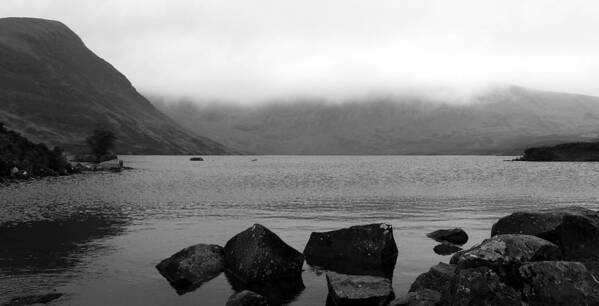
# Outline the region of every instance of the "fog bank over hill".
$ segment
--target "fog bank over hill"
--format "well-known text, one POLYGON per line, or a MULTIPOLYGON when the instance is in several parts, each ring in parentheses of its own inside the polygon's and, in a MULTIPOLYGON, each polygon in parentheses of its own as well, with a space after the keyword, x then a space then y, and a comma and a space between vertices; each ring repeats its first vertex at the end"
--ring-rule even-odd
POLYGON ((565 141, 594 139, 599 131, 599 98, 583 95, 543 91, 514 86, 505 86, 487 90, 461 103, 448 103, 443 100, 414 95, 380 97, 363 100, 357 99, 342 102, 331 103, 325 99, 304 99, 277 101, 251 106, 243 106, 219 102, 213 103, 188 100, 173 101, 155 96, 149 98, 156 107, 188 129, 197 132, 238 150, 260 154, 486 154, 515 155, 531 145, 550 144, 565 141))

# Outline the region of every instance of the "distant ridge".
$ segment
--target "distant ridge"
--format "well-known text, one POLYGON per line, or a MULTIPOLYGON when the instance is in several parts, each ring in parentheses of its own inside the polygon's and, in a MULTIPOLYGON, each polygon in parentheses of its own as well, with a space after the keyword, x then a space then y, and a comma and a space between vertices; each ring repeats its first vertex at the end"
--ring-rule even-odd
POLYGON ((204 137, 191 134, 159 111, 142 96, 119 71, 88 49, 77 35, 62 23, 56 21, 32 18, 1 18, 0 23, 0 121, 35 142, 42 142, 52 146, 58 145, 69 151, 84 151, 85 137, 96 127, 109 128, 117 134, 117 152, 139 154, 225 154, 233 152, 219 143, 204 137))
POLYGON ((527 147, 595 139, 599 132, 599 98, 590 96, 535 90, 517 86, 502 86, 492 88, 461 103, 447 103, 441 99, 434 99, 415 95, 355 100, 342 103, 328 103, 321 100, 303 100, 280 102, 248 107, 217 104, 199 105, 189 101, 162 101, 159 97, 151 98, 157 107, 188 129, 201 132, 205 135, 235 149, 265 154, 343 154, 388 155, 401 154, 450 155, 469 154, 494 155, 520 155, 527 147))

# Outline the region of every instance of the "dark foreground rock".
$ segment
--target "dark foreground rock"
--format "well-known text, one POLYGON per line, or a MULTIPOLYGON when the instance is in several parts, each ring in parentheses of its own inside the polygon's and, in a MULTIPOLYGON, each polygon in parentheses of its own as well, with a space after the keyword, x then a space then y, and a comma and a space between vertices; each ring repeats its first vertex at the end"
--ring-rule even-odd
POLYGON ((61 293, 49 293, 51 294, 29 295, 31 296, 17 297, 2 305, 7 306, 18 306, 27 305, 42 304, 46 304, 59 298, 64 295, 61 293))
POLYGON ((559 249, 555 244, 535 236, 527 235, 497 235, 468 250, 457 253, 451 258, 450 263, 455 264, 460 268, 472 268, 484 266, 490 268, 500 275, 502 278, 517 282, 516 274, 518 269, 523 263, 531 261, 552 260, 556 260, 561 258, 561 254, 559 249))
POLYGON ((599 283, 586 268, 583 264, 576 262, 550 261, 541 261, 522 265, 519 270, 521 276, 523 280, 523 296, 530 305, 599 305, 599 283))
POLYGON ((503 283, 498 275, 492 270, 486 267, 480 267, 476 268, 459 270, 451 283, 451 305, 503 305, 507 306, 516 305, 521 305, 521 295, 513 288, 503 283))
POLYGON ((409 293, 392 301, 388 306, 433 306, 441 304, 441 293, 437 291, 428 289, 424 289, 422 290, 413 292, 409 292, 409 293))
POLYGON ((254 292, 247 290, 245 290, 234 294, 230 296, 225 306, 267 306, 269 305, 266 298, 254 292))
POLYGON ((260 224, 256 224, 246 230, 236 235, 227 242, 224 248, 226 269, 237 278, 246 283, 257 282, 275 279, 301 277, 301 274, 304 258, 302 254, 287 244, 271 231, 260 224))
POLYGON ((439 291, 445 299, 449 299, 450 295, 450 281, 454 278, 456 271, 456 267, 457 266, 440 262, 436 265, 430 268, 430 270, 418 276, 411 286, 409 291, 412 292, 423 291, 421 290, 427 289, 439 291))
POLYGON ((439 242, 448 242, 454 244, 461 245, 465 244, 468 240, 468 236, 464 230, 460 228, 456 228, 452 229, 445 229, 437 230, 428 234, 426 236, 439 242))
POLYGON ((393 299, 394 295, 392 288, 390 279, 383 277, 360 275, 349 275, 332 272, 327 272, 326 277, 329 290, 329 298, 332 304, 340 306, 348 305, 381 306, 386 305, 393 299))
POLYGON ((462 250, 462 248, 456 245, 449 243, 445 242, 440 244, 439 244, 434 247, 433 250, 436 254, 446 256, 446 255, 450 255, 457 252, 462 250))
POLYGON ((180 251, 156 265, 157 270, 163 275, 176 290, 180 294, 192 291, 196 289, 203 283, 219 275, 224 269, 224 257, 223 248, 217 245, 198 244, 184 249, 180 251))
POLYGON ((308 264, 323 267, 327 269, 347 274, 388 276, 392 275, 398 253, 396 244, 394 239, 392 226, 388 224, 371 224, 357 226, 326 232, 313 232, 305 248, 304 253, 308 264))
POLYGON ((559 246, 562 252, 564 259, 584 262, 590 268, 597 268, 599 260, 599 213, 585 208, 575 206, 562 208, 544 210, 536 212, 526 211, 514 213, 501 219, 492 226, 492 236, 501 234, 518 233, 534 235, 552 242, 559 246))

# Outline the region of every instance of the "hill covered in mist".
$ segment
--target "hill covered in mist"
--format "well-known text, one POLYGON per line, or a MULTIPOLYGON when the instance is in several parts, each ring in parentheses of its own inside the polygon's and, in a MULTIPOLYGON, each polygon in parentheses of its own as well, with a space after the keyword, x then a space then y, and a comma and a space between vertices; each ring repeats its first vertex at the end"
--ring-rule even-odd
POLYGON ((197 131, 226 145, 241 151, 259 154, 484 154, 517 155, 529 146, 552 144, 567 141, 589 140, 596 137, 599 130, 599 98, 581 95, 541 91, 513 86, 493 89, 473 97, 463 103, 446 103, 441 99, 421 98, 414 96, 357 100, 337 103, 315 100, 304 100, 249 106, 197 103, 189 100, 171 101, 156 97, 150 99, 159 109, 190 130, 197 131))
POLYGON ((76 34, 60 22, 33 18, 2 18, 0 22, 0 122, 4 122, 7 128, 17 131, 34 142, 42 142, 49 145, 58 145, 70 151, 85 151, 85 139, 94 128, 111 129, 117 136, 117 152, 122 153, 149 154, 222 154, 230 152, 223 145, 199 135, 192 135, 159 111, 131 85, 127 78, 108 63, 90 51, 76 34))

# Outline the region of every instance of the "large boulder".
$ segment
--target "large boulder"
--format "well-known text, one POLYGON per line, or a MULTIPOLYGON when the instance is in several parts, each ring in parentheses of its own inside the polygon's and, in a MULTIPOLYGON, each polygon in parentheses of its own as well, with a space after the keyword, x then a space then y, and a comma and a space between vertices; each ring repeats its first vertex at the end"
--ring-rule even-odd
POLYGON ((251 291, 265 297, 270 305, 285 305, 295 301, 305 288, 303 281, 301 276, 288 278, 270 280, 257 282, 245 283, 240 280, 229 272, 225 270, 225 276, 231 287, 234 291, 239 292, 246 290, 251 291))
POLYGON ((429 289, 424 289, 419 291, 411 292, 392 301, 388 306, 432 306, 441 305, 441 301, 442 297, 441 293, 437 291, 429 289))
POLYGON ((396 262, 398 251, 393 235, 392 225, 382 223, 356 226, 327 232, 312 232, 304 251, 308 264, 323 267, 327 269, 347 274, 366 275, 391 276, 396 262))
POLYGON ((381 306, 386 305, 395 297, 392 289, 391 280, 385 277, 362 275, 348 275, 328 271, 326 274, 327 283, 329 291, 329 298, 332 302, 332 304, 340 306, 348 305, 381 306))
POLYGON ((455 264, 460 268, 489 267, 499 274, 502 278, 506 278, 512 281, 517 270, 521 264, 529 261, 552 260, 560 259, 561 254, 559 248, 555 244, 535 236, 525 235, 511 235, 498 235, 486 240, 470 249, 454 254, 449 263, 455 264))
POLYGON ((454 277, 456 273, 456 267, 457 266, 440 262, 436 265, 430 268, 430 270, 418 276, 411 286, 408 292, 414 292, 421 291, 427 289, 433 290, 437 291, 441 293, 444 299, 448 299, 450 295, 450 282, 454 277))
POLYGON ((576 262, 552 261, 542 261, 538 262, 526 263, 519 268, 520 276, 522 277, 523 287, 522 291, 524 299, 531 305, 599 305, 599 283, 586 268, 583 264, 576 262))
POLYGON ((219 275, 224 269, 224 257, 223 248, 217 245, 199 244, 186 248, 165 259, 155 266, 162 276, 164 276, 178 293, 182 294, 196 289, 203 283, 219 275))
POLYGON ((428 234, 426 236, 439 242, 448 242, 454 244, 461 245, 465 244, 468 240, 468 236, 464 230, 460 228, 455 228, 451 229, 443 229, 437 230, 428 234))
POLYGON ((224 248, 224 253, 226 265, 226 269, 238 279, 246 283, 257 282, 275 279, 301 277, 301 274, 304 258, 302 254, 287 244, 271 231, 265 227, 259 224, 254 224, 253 226, 236 235, 227 242, 224 248))
POLYGON ((552 242, 559 246, 562 251, 563 258, 567 260, 578 261, 584 262, 586 266, 594 271, 596 276, 599 276, 599 212, 581 207, 574 206, 570 207, 558 208, 537 211, 530 211, 516 212, 499 220, 492 226, 492 235, 515 233, 534 235, 552 242))
POLYGON ((462 269, 457 272, 451 283, 451 303, 446 303, 452 305, 495 305, 499 306, 503 305, 508 306, 517 305, 521 305, 521 295, 513 288, 502 282, 500 277, 492 270, 486 267, 477 267, 479 268, 462 269))
POLYGON ((243 291, 235 293, 229 297, 228 301, 226 302, 226 306, 267 306, 269 305, 266 298, 254 292, 247 290, 243 290, 243 291))

